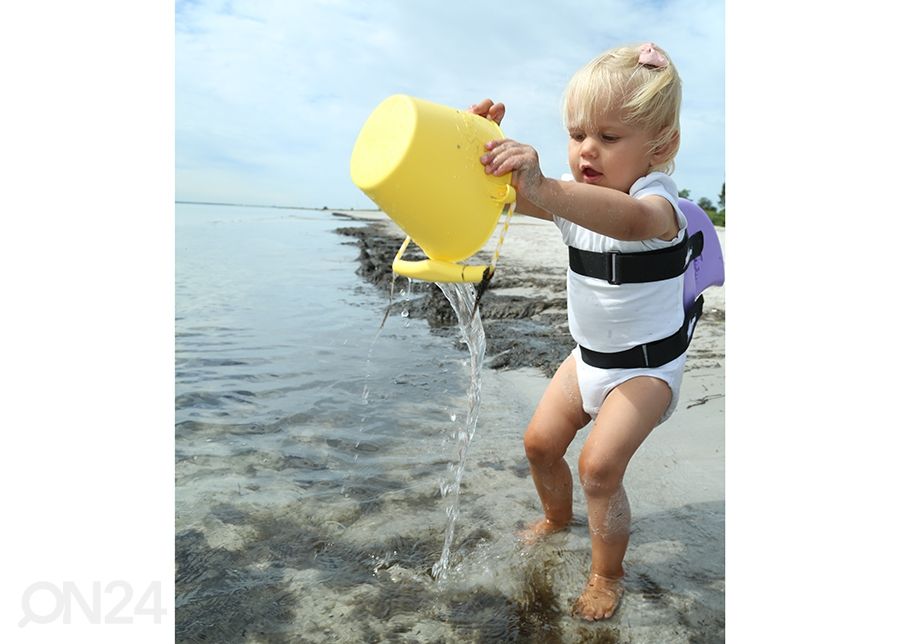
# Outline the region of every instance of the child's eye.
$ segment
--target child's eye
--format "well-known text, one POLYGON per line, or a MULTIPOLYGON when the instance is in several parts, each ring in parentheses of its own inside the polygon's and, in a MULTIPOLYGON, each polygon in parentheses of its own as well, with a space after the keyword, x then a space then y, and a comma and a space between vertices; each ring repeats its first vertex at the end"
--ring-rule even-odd
POLYGON ((611 143, 618 141, 620 137, 616 135, 610 134, 603 134, 602 133, 601 138, 604 142, 611 143))
POLYGON ((572 131, 574 132, 570 132, 570 138, 577 142, 580 142, 584 140, 585 136, 586 135, 582 132, 572 131))

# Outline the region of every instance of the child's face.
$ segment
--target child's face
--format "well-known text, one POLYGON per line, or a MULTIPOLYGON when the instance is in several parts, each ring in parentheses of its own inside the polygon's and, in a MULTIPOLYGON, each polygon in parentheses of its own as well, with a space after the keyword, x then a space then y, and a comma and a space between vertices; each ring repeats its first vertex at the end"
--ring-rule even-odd
POLYGON ((635 181, 648 173, 655 159, 650 149, 651 133, 622 121, 617 110, 598 115, 590 127, 570 126, 568 158, 571 171, 576 181, 610 188, 627 193, 635 181))

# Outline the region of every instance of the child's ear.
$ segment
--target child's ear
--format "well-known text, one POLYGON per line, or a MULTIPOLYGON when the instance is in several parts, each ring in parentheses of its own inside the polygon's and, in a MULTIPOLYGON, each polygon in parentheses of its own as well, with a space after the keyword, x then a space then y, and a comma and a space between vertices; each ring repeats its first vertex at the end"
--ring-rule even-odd
POLYGON ((665 143, 657 148, 651 157, 651 167, 663 165, 672 159, 678 149, 680 142, 680 131, 676 130, 674 135, 665 143))

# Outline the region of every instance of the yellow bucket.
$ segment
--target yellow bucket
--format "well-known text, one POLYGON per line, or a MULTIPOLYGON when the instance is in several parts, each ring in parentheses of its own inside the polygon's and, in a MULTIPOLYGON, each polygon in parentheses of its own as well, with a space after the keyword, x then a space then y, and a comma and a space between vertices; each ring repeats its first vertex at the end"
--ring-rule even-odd
POLYGON ((486 174, 480 160, 486 141, 505 138, 497 124, 481 116, 405 95, 393 95, 379 104, 365 122, 354 146, 350 165, 352 181, 408 235, 393 264, 394 272, 414 279, 445 282, 479 282, 487 267, 457 264, 481 249, 493 233, 505 205, 515 202, 515 191, 510 184, 511 174, 498 177, 486 174), (400 259, 411 237, 429 258, 420 262, 400 259))

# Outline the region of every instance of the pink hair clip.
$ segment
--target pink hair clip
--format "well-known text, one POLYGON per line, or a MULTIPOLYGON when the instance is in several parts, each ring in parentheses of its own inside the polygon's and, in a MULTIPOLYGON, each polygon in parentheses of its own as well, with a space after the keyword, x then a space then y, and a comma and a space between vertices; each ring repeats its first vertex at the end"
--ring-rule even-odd
POLYGON ((648 42, 639 47, 640 54, 638 60, 639 64, 655 68, 665 68, 668 64, 668 60, 655 49, 654 43, 648 42))

